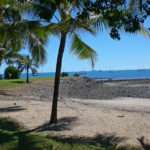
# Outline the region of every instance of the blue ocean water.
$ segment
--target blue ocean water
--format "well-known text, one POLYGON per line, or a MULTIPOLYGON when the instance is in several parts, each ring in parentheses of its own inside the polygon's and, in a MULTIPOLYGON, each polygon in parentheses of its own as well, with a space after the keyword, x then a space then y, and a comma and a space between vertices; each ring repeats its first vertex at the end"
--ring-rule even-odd
MULTIPOLYGON (((87 77, 95 79, 106 80, 108 79, 113 80, 120 80, 137 79, 150 79, 150 70, 122 70, 120 71, 89 71, 73 72, 68 72, 69 76, 73 76, 76 72, 77 73, 81 76, 83 77, 87 77)), ((43 78, 54 77, 55 73, 38 73, 34 75, 30 74, 30 78, 43 78)), ((22 74, 21 77, 21 78, 25 78, 26 76, 26 74, 22 74)))

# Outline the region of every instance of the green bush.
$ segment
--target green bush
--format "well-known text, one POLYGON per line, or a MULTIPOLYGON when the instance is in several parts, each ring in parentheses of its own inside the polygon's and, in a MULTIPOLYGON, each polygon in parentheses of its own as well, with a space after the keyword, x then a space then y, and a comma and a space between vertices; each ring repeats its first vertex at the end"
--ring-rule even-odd
POLYGON ((61 77, 68 77, 70 75, 66 72, 62 72, 61 75, 61 77))
POLYGON ((6 68, 4 74, 4 78, 7 79, 18 79, 20 76, 21 72, 16 68, 12 66, 10 66, 6 68))
POLYGON ((76 73, 72 76, 76 77, 80 77, 80 74, 76 73))

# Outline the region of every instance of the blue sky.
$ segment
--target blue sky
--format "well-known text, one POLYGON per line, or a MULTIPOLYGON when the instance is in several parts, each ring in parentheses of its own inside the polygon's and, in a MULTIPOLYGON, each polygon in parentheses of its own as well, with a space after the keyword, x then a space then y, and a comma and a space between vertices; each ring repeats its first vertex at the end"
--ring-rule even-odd
MULTIPOLYGON (((134 35, 122 33, 121 35, 121 39, 120 41, 112 40, 109 36, 108 32, 104 31, 103 33, 99 33, 96 37, 93 37, 87 34, 82 34, 82 39, 87 42, 90 46, 96 50, 98 55, 94 70, 115 70, 134 69, 150 69, 150 39, 147 38, 142 35, 138 35, 136 34, 134 35)), ((86 61, 80 60, 70 52, 69 46, 70 42, 68 40, 68 44, 66 46, 65 54, 64 54, 62 71, 79 71, 92 70, 90 62, 86 61)), ((55 67, 57 55, 57 52, 59 41, 57 38, 53 38, 49 40, 49 43, 47 47, 47 63, 39 68, 40 73, 41 72, 53 72, 55 71, 55 67)))
MULTIPOLYGON (((107 31, 105 31, 100 33, 95 37, 93 37, 87 34, 83 33, 81 38, 93 48, 96 50, 98 55, 94 70, 115 70, 136 69, 150 69, 150 39, 147 38, 142 35, 122 33, 121 35, 121 39, 120 41, 114 40, 111 39, 107 31)), ((64 56, 63 60, 63 64, 62 71, 83 71, 92 70, 90 62, 86 61, 80 60, 70 52, 69 48, 70 44, 70 41, 68 40, 66 47, 64 56)), ((45 64, 39 68, 39 72, 53 72, 55 71, 55 67, 58 49, 59 41, 59 39, 55 38, 51 38, 48 43, 46 47, 47 51, 47 60, 46 64, 45 64)), ((2 73, 4 69, 7 66, 3 65, 1 68, 0 73, 2 73)))

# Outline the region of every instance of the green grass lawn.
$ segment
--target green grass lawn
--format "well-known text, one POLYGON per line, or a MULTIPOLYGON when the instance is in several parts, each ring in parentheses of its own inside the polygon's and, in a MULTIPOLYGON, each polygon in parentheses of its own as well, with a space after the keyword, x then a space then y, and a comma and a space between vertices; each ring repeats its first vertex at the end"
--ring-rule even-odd
POLYGON ((98 143, 91 143, 89 140, 85 142, 86 137, 84 140, 79 138, 73 137, 75 138, 66 138, 66 139, 60 136, 55 137, 48 135, 46 136, 39 133, 33 133, 25 132, 26 129, 19 123, 9 118, 0 118, 0 150, 140 150, 142 149, 128 147, 124 148, 117 148, 115 144, 113 144, 112 138, 104 138, 98 141, 98 143))
MULTIPOLYGON (((15 88, 22 86, 27 85, 26 81, 22 79, 16 79, 14 80, 0 80, 0 90, 10 89, 15 88)), ((49 81, 53 79, 51 78, 37 78, 33 79, 30 79, 30 84, 33 83, 40 81, 49 81)))
POLYGON ((0 80, 0 89, 13 88, 21 86, 25 84, 25 80, 18 79, 16 80, 0 80))
MULTIPOLYGON (((2 79, 4 80, 0 80, 0 90, 3 90, 16 88, 27 85, 26 80, 24 79, 18 79, 12 80, 8 80, 2 79)), ((30 78, 30 83, 29 84, 35 83, 43 81, 47 82, 45 81, 48 81, 49 82, 53 80, 53 78, 32 78, 31 80, 30 78)), ((61 79, 65 79, 67 77, 61 77, 61 79)))

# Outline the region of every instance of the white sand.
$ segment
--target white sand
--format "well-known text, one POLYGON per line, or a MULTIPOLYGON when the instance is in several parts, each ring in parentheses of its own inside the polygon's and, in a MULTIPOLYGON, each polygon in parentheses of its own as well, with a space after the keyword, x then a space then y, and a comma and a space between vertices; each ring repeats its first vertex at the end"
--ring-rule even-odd
MULTIPOLYGON (((58 114, 59 118, 68 118, 68 123, 64 124, 64 129, 61 131, 56 131, 56 133, 64 135, 77 136, 90 136, 88 137, 94 136, 97 134, 104 134, 106 133, 111 134, 115 134, 116 136, 125 137, 127 138, 126 142, 130 144, 137 144, 137 138, 143 136, 150 140, 150 99, 128 98, 119 98, 111 100, 90 100, 72 99, 68 99, 62 100, 59 104, 58 114)), ((51 103, 46 101, 24 101, 26 100, 18 101, 13 101, 11 100, 7 101, 1 100, 0 103, 0 117, 6 117, 8 116, 16 119, 21 122, 26 126, 31 129, 35 128, 43 124, 49 120, 50 115, 51 103), (16 107, 16 109, 24 109, 26 110, 15 111, 11 111, 11 107, 16 107), (9 112, 3 111, 5 110, 1 108, 6 108, 9 107, 9 112)), ((54 132, 53 130, 48 132, 54 132)))

